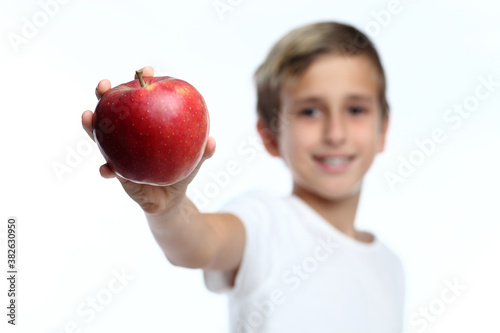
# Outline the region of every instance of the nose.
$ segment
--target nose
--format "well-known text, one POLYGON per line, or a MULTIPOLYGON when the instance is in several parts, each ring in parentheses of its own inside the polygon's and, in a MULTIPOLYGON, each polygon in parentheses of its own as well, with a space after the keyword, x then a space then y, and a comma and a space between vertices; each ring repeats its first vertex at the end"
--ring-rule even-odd
POLYGON ((344 118, 341 114, 337 113, 332 113, 327 117, 324 128, 325 126, 324 139, 326 144, 333 146, 339 146, 345 143, 347 136, 347 131, 346 122, 344 118))

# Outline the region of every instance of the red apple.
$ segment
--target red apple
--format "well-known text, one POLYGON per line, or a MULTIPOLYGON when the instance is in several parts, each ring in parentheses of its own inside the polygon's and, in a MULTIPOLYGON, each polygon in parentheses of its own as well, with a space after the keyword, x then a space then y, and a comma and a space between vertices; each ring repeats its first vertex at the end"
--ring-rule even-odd
POLYGON ((107 91, 101 98, 96 108, 93 119, 94 135, 97 144, 108 164, 116 174, 128 180, 138 183, 154 185, 171 185, 187 177, 201 160, 209 132, 209 114, 203 97, 192 85, 182 80, 171 77, 142 77, 142 72, 138 72, 139 79, 120 85, 107 91))

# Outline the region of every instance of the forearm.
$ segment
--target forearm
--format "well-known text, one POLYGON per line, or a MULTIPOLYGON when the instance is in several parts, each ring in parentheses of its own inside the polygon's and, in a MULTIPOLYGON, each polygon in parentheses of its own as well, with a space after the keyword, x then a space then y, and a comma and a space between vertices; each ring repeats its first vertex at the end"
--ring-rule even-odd
POLYGON ((215 234, 214 230, 210 226, 206 218, 185 195, 173 208, 163 213, 152 214, 146 213, 146 215, 149 225, 156 240, 170 262, 175 265, 190 268, 201 268, 208 264, 212 258, 215 234))

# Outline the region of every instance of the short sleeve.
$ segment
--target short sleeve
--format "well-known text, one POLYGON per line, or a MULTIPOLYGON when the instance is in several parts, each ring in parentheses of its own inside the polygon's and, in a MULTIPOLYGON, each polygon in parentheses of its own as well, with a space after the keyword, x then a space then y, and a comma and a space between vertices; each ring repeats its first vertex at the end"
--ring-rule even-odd
POLYGON ((216 293, 231 294, 245 294, 250 292, 260 284, 265 279, 269 271, 272 260, 270 253, 272 253, 273 236, 272 230, 272 205, 273 197, 263 191, 257 190, 252 190, 226 203, 219 211, 221 213, 231 213, 238 217, 243 223, 245 230, 245 243, 242 260, 235 279, 234 285, 232 288, 229 281, 232 278, 228 272, 216 271, 203 271, 205 284, 208 290, 216 293))

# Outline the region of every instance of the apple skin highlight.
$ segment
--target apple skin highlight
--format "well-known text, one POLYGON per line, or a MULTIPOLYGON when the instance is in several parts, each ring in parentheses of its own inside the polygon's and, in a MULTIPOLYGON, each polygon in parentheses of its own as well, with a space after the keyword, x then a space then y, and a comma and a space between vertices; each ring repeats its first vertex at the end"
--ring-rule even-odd
POLYGON ((104 94, 97 105, 93 118, 94 138, 102 154, 113 171, 121 177, 137 183, 162 186, 173 184, 187 177, 201 160, 209 133, 209 113, 202 95, 190 84, 182 80, 171 77, 143 77, 144 88, 139 79, 115 87, 104 94))

